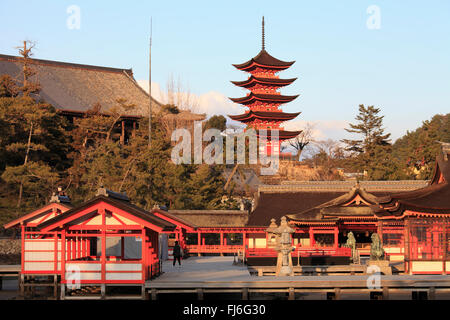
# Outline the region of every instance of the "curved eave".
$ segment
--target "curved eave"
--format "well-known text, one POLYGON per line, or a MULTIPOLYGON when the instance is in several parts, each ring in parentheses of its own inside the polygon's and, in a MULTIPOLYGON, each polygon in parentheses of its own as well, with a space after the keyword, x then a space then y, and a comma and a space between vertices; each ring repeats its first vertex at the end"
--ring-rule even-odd
POLYGON ((279 140, 283 140, 295 138, 297 136, 302 132, 302 130, 298 131, 294 131, 278 130, 267 130, 265 135, 260 134, 260 130, 257 131, 257 136, 260 137, 266 137, 269 139, 271 138, 271 134, 268 133, 271 131, 278 131, 279 139, 279 140))
POLYGON ((294 82, 297 78, 286 79, 270 78, 263 78, 251 76, 251 77, 244 81, 230 81, 235 85, 241 87, 247 88, 252 86, 257 83, 259 84, 268 85, 279 87, 281 87, 289 85, 294 82))
POLYGON ((278 103, 287 103, 292 101, 298 97, 300 95, 291 96, 277 95, 273 95, 257 94, 251 93, 251 94, 245 97, 237 98, 229 98, 231 101, 245 105, 252 103, 255 101, 267 102, 278 103))
POLYGON ((247 121, 251 121, 255 119, 265 120, 282 121, 286 121, 291 120, 297 117, 301 112, 292 113, 276 112, 249 111, 249 112, 239 115, 227 115, 233 120, 245 122, 247 121))
POLYGON ((267 51, 263 49, 259 53, 258 55, 244 63, 240 64, 233 64, 237 69, 245 71, 255 66, 258 66, 264 68, 273 69, 277 69, 281 70, 289 68, 295 61, 286 62, 278 59, 270 55, 267 51))

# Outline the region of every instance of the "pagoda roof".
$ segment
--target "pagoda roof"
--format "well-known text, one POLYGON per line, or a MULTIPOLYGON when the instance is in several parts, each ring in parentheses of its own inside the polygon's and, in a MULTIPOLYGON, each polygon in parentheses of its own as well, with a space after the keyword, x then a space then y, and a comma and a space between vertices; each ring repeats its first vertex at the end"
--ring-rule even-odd
POLYGON ((267 102, 280 103, 287 103, 292 101, 298 97, 300 95, 289 96, 273 94, 257 94, 252 92, 248 95, 244 97, 240 98, 230 98, 233 102, 243 104, 245 105, 253 103, 255 101, 267 102))
POLYGON ((379 204, 371 207, 378 216, 401 216, 407 210, 422 213, 445 213, 450 214, 450 163, 449 159, 450 153, 445 151, 437 157, 435 172, 434 176, 429 185, 419 189, 411 191, 395 193, 378 199, 379 204))
POLYGON ((250 87, 254 84, 257 83, 268 85, 270 85, 279 86, 279 87, 288 85, 295 81, 298 78, 284 79, 274 78, 256 77, 252 75, 252 76, 247 79, 248 80, 240 81, 231 81, 234 85, 245 88, 250 87))
POLYGON ((298 131, 291 131, 283 130, 269 129, 271 130, 266 130, 266 134, 260 134, 260 131, 262 130, 257 130, 257 136, 260 137, 267 137, 270 141, 271 137, 271 133, 269 134, 270 131, 278 131, 279 139, 279 140, 283 140, 295 138, 297 136, 302 132, 302 130, 298 131))
POLYGON ((240 70, 246 71, 250 69, 256 65, 257 66, 268 68, 279 69, 281 70, 289 68, 295 61, 287 62, 277 59, 269 54, 265 49, 262 49, 258 55, 244 63, 240 64, 233 64, 233 66, 240 70))
POLYGON ((264 119, 273 120, 280 120, 285 121, 293 119, 297 117, 301 112, 291 113, 287 113, 280 111, 271 112, 267 111, 255 111, 251 110, 241 115, 229 115, 229 117, 233 120, 244 122, 250 121, 256 118, 257 119, 266 120, 264 119))

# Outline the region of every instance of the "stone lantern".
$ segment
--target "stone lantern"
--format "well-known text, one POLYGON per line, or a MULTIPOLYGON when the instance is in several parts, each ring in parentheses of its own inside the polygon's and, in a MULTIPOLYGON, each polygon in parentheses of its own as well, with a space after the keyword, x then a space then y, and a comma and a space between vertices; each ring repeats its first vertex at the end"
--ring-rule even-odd
POLYGON ((271 221, 271 223, 267 229, 266 229, 268 241, 267 246, 269 248, 273 248, 275 249, 279 244, 279 237, 277 233, 275 233, 275 229, 276 231, 278 227, 276 223, 276 220, 272 218, 271 221))
POLYGON ((280 226, 274 230, 274 233, 278 235, 279 239, 277 246, 275 248, 278 252, 276 274, 276 276, 294 276, 293 268, 292 259, 291 253, 294 249, 292 245, 292 234, 296 231, 288 225, 286 216, 282 216, 280 226))

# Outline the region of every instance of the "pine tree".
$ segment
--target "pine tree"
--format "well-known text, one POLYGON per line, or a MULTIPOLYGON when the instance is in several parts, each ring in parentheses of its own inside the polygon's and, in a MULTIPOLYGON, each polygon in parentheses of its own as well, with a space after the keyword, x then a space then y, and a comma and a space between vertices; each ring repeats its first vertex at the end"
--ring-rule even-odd
POLYGON ((373 180, 383 180, 404 179, 406 176, 404 168, 392 155, 392 146, 389 139, 391 133, 384 133, 383 120, 384 116, 379 116, 380 109, 373 106, 368 106, 367 108, 363 105, 359 105, 359 112, 355 119, 359 122, 355 124, 350 124, 350 129, 344 129, 348 132, 359 134, 362 138, 353 140, 347 139, 340 140, 347 145, 346 150, 353 153, 350 159, 353 169, 364 172, 366 179, 373 180))

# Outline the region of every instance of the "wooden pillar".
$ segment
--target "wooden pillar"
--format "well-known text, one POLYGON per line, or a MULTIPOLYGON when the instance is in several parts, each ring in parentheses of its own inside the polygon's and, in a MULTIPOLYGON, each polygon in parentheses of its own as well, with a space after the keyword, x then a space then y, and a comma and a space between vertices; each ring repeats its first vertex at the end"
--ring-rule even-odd
POLYGON ((242 291, 242 300, 248 300, 248 288, 243 288, 242 291))
POLYGON ((55 231, 54 238, 54 270, 55 274, 58 270, 58 236, 56 232, 55 231))
POLYGON ((198 300, 203 300, 204 296, 203 293, 203 289, 199 288, 197 290, 197 294, 198 300))
POLYGON ((102 285, 102 297, 104 297, 104 291, 103 293, 104 287, 104 283, 106 279, 106 213, 104 208, 100 209, 102 220, 101 241, 101 260, 100 258, 101 264, 101 280, 103 284, 102 285))
POLYGON ((337 226, 336 226, 334 230, 334 248, 338 248, 339 244, 338 236, 339 234, 339 230, 337 226))
POLYGON ((294 288, 289 288, 289 293, 288 300, 295 300, 295 293, 294 288))
POLYGON ((133 121, 133 124, 132 137, 135 138, 136 132, 136 121, 133 121))
POLYGON ((315 246, 314 231, 314 230, 311 226, 309 230, 310 240, 310 244, 312 247, 315 246))
POLYGON ((22 222, 21 225, 21 269, 22 273, 24 270, 24 266, 25 248, 25 228, 22 222))
POLYGON ((339 288, 335 288, 335 298, 336 300, 340 300, 341 296, 341 289, 339 288))
POLYGON ((124 145, 125 137, 125 122, 123 119, 121 122, 121 131, 120 142, 123 146, 124 145))
POLYGON ((224 241, 223 232, 224 231, 220 231, 220 255, 223 256, 224 241))
MULTIPOLYGON (((142 275, 142 280, 146 280, 147 259, 147 243, 146 238, 145 229, 144 227, 141 231, 141 238, 142 236, 141 243, 141 257, 142 275)), ((149 278, 153 277, 152 276, 150 273, 149 278)))
MULTIPOLYGON (((66 253, 66 231, 64 228, 61 233, 61 281, 63 282, 65 279, 65 271, 66 253)), ((62 300, 63 298, 63 292, 62 294, 62 300)))
POLYGON ((443 226, 443 237, 444 241, 443 248, 443 255, 442 253, 443 259, 443 274, 444 274, 448 273, 446 271, 447 251, 447 223, 444 223, 443 226))
POLYGON ((382 294, 383 300, 388 300, 389 298, 389 287, 385 287, 387 286, 383 287, 383 291, 382 294))

